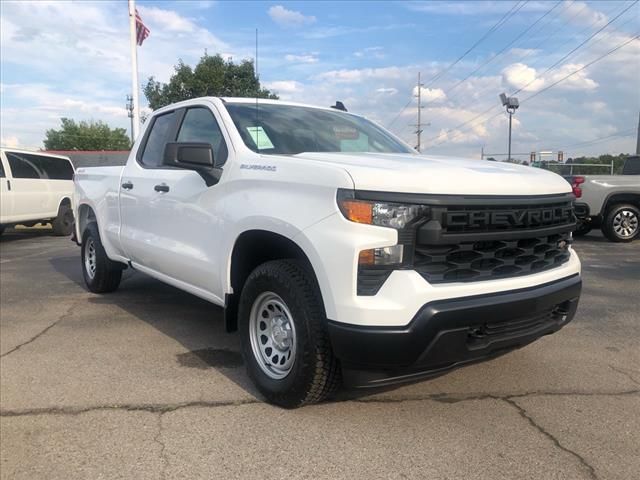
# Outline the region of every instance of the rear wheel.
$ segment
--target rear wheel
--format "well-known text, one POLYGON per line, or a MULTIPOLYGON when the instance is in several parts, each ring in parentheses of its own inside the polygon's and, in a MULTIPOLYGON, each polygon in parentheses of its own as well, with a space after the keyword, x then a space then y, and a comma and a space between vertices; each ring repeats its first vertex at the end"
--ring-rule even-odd
POLYGON ((53 233, 58 236, 67 236, 71 234, 73 229, 74 219, 73 212, 70 205, 66 204, 61 204, 59 208, 57 217, 52 221, 53 233))
POLYGON ((239 325, 243 354, 248 373, 261 393, 272 403, 287 408, 295 408, 303 405, 322 401, 334 392, 340 385, 340 371, 338 363, 332 351, 326 327, 326 318, 318 287, 312 274, 301 262, 294 260, 278 260, 268 262, 256 268, 247 279, 241 294, 239 309, 239 325))
POLYGON ((82 267, 84 280, 87 287, 91 292, 98 293, 106 293, 114 291, 118 288, 121 279, 122 271, 125 266, 108 258, 101 242, 96 222, 92 222, 87 225, 83 235, 81 250, 82 267))
POLYGON ((602 225, 603 234, 610 240, 616 242, 629 242, 638 236, 640 229, 640 209, 634 205, 630 204, 619 204, 613 206, 608 210, 602 225))

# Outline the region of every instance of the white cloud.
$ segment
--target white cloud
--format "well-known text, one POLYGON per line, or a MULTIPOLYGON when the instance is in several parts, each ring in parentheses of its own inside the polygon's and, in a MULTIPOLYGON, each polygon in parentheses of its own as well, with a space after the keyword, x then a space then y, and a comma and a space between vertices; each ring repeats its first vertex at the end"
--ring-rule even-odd
POLYGON ((148 22, 154 23, 160 27, 160 28, 169 32, 194 32, 198 27, 190 20, 180 15, 176 12, 171 10, 166 10, 156 7, 147 7, 140 5, 138 8, 140 15, 146 26, 148 22))
POLYGON ((4 147, 8 147, 15 148, 22 146, 17 136, 11 136, 5 137, 0 134, 0 145, 4 147))
POLYGON ((285 80, 283 81, 279 81, 265 82, 264 84, 268 89, 273 90, 279 93, 289 93, 296 92, 301 90, 302 84, 299 82, 291 80, 285 80))
POLYGON ((609 21, 607 15, 591 8, 585 2, 575 1, 576 2, 567 3, 561 14, 571 22, 578 25, 593 25, 593 27, 601 27, 609 21))
POLYGON ((597 82, 587 76, 587 69, 579 71, 585 65, 579 64, 565 64, 549 73, 549 79, 550 83, 562 80, 562 83, 558 84, 557 88, 563 89, 582 90, 594 90, 599 86, 597 82), (565 79, 564 78, 571 74, 571 76, 565 79))
POLYGON ((408 76, 407 70, 399 67, 391 66, 393 67, 354 69, 344 69, 328 71, 317 76, 318 80, 337 83, 358 83, 368 79, 397 79, 408 76))
POLYGON ((272 20, 279 25, 285 27, 299 27, 310 24, 317 22, 315 16, 306 16, 298 11, 288 9, 280 5, 276 5, 269 8, 268 13, 272 20))
MULTIPOLYGON (((446 100, 446 94, 442 89, 438 88, 427 88, 421 87, 420 92, 421 97, 422 101, 427 102, 436 103, 440 103, 446 100)), ((416 86, 413 90, 413 96, 417 97, 418 93, 418 87, 416 86)))
POLYGON ((394 95, 398 93, 398 89, 396 88, 378 88, 377 90, 376 88, 376 93, 390 95, 394 95))
POLYGON ((536 70, 522 63, 515 63, 508 66, 502 70, 502 79, 505 86, 515 89, 521 89, 524 91, 536 91, 544 85, 544 79, 538 78, 536 70))
POLYGON ((285 60, 289 62, 296 63, 302 63, 306 64, 317 63, 319 59, 316 54, 302 54, 300 55, 290 54, 285 55, 285 60))
POLYGON ((361 50, 356 51, 353 55, 360 58, 366 57, 370 57, 380 59, 385 58, 385 54, 383 53, 384 49, 380 46, 373 47, 368 47, 361 50))

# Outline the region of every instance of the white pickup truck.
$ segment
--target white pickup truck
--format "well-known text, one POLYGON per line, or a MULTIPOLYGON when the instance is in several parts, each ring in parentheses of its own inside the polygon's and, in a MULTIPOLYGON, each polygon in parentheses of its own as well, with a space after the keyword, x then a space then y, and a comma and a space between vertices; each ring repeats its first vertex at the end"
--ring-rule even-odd
POLYGON ((181 102, 153 112, 124 167, 82 168, 76 171, 74 205, 85 282, 91 291, 101 293, 117 289, 123 268, 133 268, 223 307, 228 331, 239 330, 247 372, 268 401, 289 408, 323 400, 343 384, 360 388, 381 386, 435 376, 462 365, 494 357, 561 329, 574 317, 581 289, 580 261, 571 246, 574 223, 572 187, 557 174, 516 165, 420 155, 396 137, 365 118, 336 109, 265 100, 208 97, 181 102))

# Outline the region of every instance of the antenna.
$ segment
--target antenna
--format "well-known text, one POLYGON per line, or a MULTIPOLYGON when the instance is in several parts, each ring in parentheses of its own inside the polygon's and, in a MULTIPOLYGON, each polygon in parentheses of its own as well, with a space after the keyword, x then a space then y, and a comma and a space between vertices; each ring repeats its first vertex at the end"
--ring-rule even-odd
POLYGON ((258 95, 259 91, 259 84, 258 61, 258 28, 256 28, 255 33, 255 70, 256 83, 255 98, 255 135, 256 147, 259 152, 259 142, 258 138, 259 132, 258 124, 259 112, 258 95))

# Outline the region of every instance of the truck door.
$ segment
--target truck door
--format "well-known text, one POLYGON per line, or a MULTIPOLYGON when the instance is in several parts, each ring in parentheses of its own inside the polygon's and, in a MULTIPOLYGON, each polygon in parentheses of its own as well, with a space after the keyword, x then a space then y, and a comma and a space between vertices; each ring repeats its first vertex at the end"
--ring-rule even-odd
POLYGON ((142 141, 136 158, 131 158, 123 171, 121 179, 120 201, 122 222, 120 234, 121 243, 127 255, 133 263, 215 295, 221 297, 221 282, 218 278, 221 212, 217 200, 220 195, 220 185, 207 186, 201 175, 194 171, 161 165, 166 142, 206 142, 211 144, 215 155, 227 156, 227 147, 215 112, 207 106, 201 105, 164 113, 154 118, 142 141))

